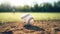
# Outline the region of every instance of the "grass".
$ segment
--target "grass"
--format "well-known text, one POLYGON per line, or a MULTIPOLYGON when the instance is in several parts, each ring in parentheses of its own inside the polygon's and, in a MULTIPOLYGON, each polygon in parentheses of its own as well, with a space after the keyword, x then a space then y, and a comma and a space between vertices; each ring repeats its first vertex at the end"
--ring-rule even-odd
MULTIPOLYGON (((35 20, 60 20, 60 13, 41 13, 31 12, 27 12, 29 13, 33 16, 35 20)), ((23 16, 24 12, 18 12, 14 13, 10 12, 11 13, 7 12, 9 13, 5 12, 6 13, 3 12, 1 13, 0 14, 0 22, 11 22, 20 21, 20 18, 22 14, 23 16)))

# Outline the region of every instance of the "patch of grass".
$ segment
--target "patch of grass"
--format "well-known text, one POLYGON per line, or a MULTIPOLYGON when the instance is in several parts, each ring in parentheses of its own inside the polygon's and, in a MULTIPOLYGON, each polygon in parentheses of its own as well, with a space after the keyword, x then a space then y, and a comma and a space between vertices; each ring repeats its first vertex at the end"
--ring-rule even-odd
MULTIPOLYGON (((29 13, 33 16, 35 20, 60 20, 60 13, 38 13, 34 12, 36 13, 32 12, 27 12, 29 13)), ((22 14, 26 14, 23 12, 18 12, 14 13, 10 12, 10 13, 5 12, 7 13, 2 12, 1 14, 0 12, 0 23, 1 21, 4 22, 11 22, 20 21, 20 18, 22 14)))

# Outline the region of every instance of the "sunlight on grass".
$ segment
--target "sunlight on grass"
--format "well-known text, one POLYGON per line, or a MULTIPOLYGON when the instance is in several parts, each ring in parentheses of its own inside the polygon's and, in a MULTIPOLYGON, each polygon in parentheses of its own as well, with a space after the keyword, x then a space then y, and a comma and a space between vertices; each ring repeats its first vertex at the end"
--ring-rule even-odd
MULTIPOLYGON (((34 18, 36 20, 60 20, 60 13, 30 13, 34 18)), ((0 13, 0 23, 1 21, 6 22, 11 22, 16 21, 20 21, 20 18, 23 13, 24 15, 23 11, 22 13, 14 13, 16 14, 12 13, 0 13)))

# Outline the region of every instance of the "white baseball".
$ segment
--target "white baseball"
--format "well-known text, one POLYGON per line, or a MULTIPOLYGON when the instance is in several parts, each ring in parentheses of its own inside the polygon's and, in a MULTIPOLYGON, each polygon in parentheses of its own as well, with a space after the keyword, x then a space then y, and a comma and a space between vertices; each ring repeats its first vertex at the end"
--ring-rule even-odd
POLYGON ((26 24, 30 24, 34 23, 34 19, 32 15, 27 13, 25 15, 24 13, 21 17, 21 21, 26 24))

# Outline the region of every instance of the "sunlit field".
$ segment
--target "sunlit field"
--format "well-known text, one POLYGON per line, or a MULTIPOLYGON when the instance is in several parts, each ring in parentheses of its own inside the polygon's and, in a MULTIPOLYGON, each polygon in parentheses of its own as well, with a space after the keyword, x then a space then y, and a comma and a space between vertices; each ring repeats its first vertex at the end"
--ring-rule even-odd
MULTIPOLYGON (((20 18, 22 14, 23 16, 24 12, 18 12, 14 13, 12 12, 8 13, 10 12, 4 12, 6 13, 3 12, 1 13, 0 14, 0 22, 11 22, 20 21, 21 18, 20 18)), ((35 20, 60 20, 60 13, 38 13, 34 12, 36 13, 32 12, 33 13, 29 12, 27 13, 29 13, 33 16, 35 20)))

